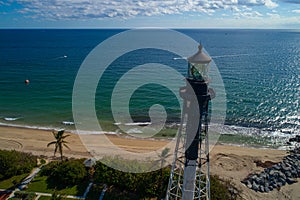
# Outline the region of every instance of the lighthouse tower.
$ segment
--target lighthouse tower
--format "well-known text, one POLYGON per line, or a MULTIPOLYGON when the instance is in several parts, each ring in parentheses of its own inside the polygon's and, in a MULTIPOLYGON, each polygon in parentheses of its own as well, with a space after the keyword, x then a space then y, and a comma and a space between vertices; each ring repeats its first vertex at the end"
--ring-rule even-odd
POLYGON ((186 78, 186 86, 181 88, 180 89, 180 95, 184 101, 180 127, 178 132, 171 172, 166 198, 168 200, 179 200, 210 199, 209 156, 209 143, 208 126, 209 120, 208 118, 210 95, 208 91, 208 85, 209 79, 208 75, 209 65, 211 58, 202 51, 202 46, 199 45, 197 53, 188 58, 188 75, 186 78))

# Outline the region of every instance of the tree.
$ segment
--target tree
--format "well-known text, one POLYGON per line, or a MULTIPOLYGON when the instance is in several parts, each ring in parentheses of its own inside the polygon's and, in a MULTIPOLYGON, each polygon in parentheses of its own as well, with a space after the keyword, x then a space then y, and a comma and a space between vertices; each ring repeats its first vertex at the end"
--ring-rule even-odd
POLYGON ((160 163, 160 169, 161 169, 163 168, 165 163, 167 162, 167 158, 172 155, 170 153, 169 155, 170 149, 171 148, 167 148, 163 149, 163 150, 159 156, 158 154, 160 163))
POLYGON ((0 180, 4 180, 5 179, 10 178, 16 175, 19 175, 30 172, 37 164, 37 157, 32 155, 28 153, 20 152, 18 152, 14 150, 9 151, 5 150, 0 150, 0 180))
POLYGON ((64 130, 60 130, 56 132, 54 131, 52 132, 55 139, 55 141, 53 141, 47 144, 47 148, 48 147, 52 145, 55 145, 54 153, 54 157, 56 155, 57 151, 59 151, 61 158, 62 161, 63 159, 63 147, 65 147, 69 149, 70 149, 67 144, 68 142, 64 140, 65 138, 70 136, 71 135, 66 135, 64 134, 64 130))

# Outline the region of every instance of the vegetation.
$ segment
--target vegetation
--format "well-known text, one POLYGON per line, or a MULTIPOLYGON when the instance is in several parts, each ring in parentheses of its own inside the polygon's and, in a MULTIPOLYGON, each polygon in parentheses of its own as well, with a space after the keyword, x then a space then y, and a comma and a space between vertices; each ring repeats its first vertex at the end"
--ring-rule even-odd
POLYGON ((63 195, 60 194, 55 190, 52 195, 51 198, 51 200, 62 200, 63 199, 63 195))
POLYGON ((161 178, 161 171, 157 171, 146 173, 127 173, 116 170, 105 165, 98 161, 95 167, 95 171, 94 178, 96 182, 101 183, 105 183, 111 187, 107 191, 106 196, 114 196, 110 199, 119 199, 117 198, 120 194, 123 200, 126 196, 123 195, 129 195, 131 199, 138 199, 142 198, 159 197, 161 194, 160 187, 161 179, 165 187, 162 189, 166 190, 167 185, 170 172, 170 168, 164 168, 163 171, 164 176, 161 178))
MULTIPOLYGON (((53 197, 51 196, 52 197, 46 196, 42 196, 38 199, 41 200, 52 200, 53 197)), ((72 200, 68 198, 63 198, 62 196, 61 200, 72 200)))
MULTIPOLYGON (((98 161, 94 167, 95 171, 94 176, 95 183, 88 195, 87 199, 98 199, 103 188, 103 184, 107 184, 108 188, 104 199, 148 199, 155 198, 160 199, 164 197, 166 193, 170 172, 170 167, 166 167, 159 170, 147 173, 127 173, 116 170, 107 166, 98 161)), ((84 159, 78 159, 76 160, 56 161, 44 166, 39 174, 28 186, 27 192, 19 192, 15 199, 34 199, 35 195, 32 192, 41 192, 52 193, 53 197, 42 197, 45 199, 66 199, 59 195, 62 194, 75 195, 82 196, 89 182, 88 176, 88 172, 83 163, 84 159)), ((0 150, 0 166, 2 179, 7 179, 0 182, 0 187, 5 188, 13 187, 24 178, 32 168, 36 166, 36 157, 26 153, 22 153, 14 151, 4 151, 0 150), (20 175, 14 176, 19 173, 20 175)), ((225 181, 216 176, 211 176, 211 199, 237 199, 239 196, 239 191, 237 191, 230 181, 225 181)), ((117 166, 127 170, 135 170, 150 169, 146 167, 147 163, 141 163, 137 161, 127 162, 129 161, 119 158, 108 158, 104 158, 105 162, 113 162, 117 166)), ((160 159, 155 162, 163 166, 169 154, 169 149, 166 149, 161 152, 160 159)))
MULTIPOLYGON (((105 183, 109 186, 105 194, 105 199, 148 199, 155 198, 160 199, 165 197, 170 173, 170 167, 166 167, 159 170, 147 173, 127 173, 116 170, 105 165, 98 161, 95 167, 94 181, 101 185, 105 183)), ((222 181, 219 177, 215 176, 211 176, 211 199, 222 200, 237 199, 239 194, 237 190, 230 181, 222 181)), ((168 154, 168 150, 166 148, 161 154, 160 164, 164 162, 168 154)), ((124 167, 128 167, 128 163, 124 159, 123 161, 124 167)), ((118 159, 116 162, 121 165, 122 160, 118 159)), ((135 166, 138 168, 143 167, 143 163, 142 166, 135 166)), ((98 189, 98 195, 100 195, 100 189, 98 189)), ((95 186, 92 190, 96 190, 95 186)))
POLYGON ((70 186, 64 186, 59 183, 60 182, 55 182, 49 181, 48 177, 47 176, 43 176, 37 175, 39 176, 35 177, 33 181, 29 184, 27 189, 26 190, 26 191, 31 192, 35 192, 54 193, 55 189, 59 194, 65 194, 79 196, 83 195, 84 192, 88 184, 88 182, 87 181, 79 182, 77 184, 70 186))
POLYGON ((47 165, 43 168, 41 172, 41 176, 47 176, 49 184, 51 185, 51 183, 55 184, 58 189, 60 185, 63 188, 67 186, 71 186, 75 185, 84 181, 87 175, 87 171, 83 163, 83 159, 78 159, 76 160, 71 160, 60 162, 52 162, 47 165))
POLYGON ((36 196, 35 193, 29 193, 20 191, 16 191, 18 192, 15 192, 15 196, 14 199, 27 200, 34 200, 36 196))
POLYGON ((0 180, 2 180, 10 178, 14 176, 19 175, 26 173, 29 173, 36 165, 37 167, 37 157, 27 153, 19 152, 18 152, 14 150, 10 151, 4 150, 0 150, 0 180))
POLYGON ((221 179, 217 176, 210 176, 210 186, 211 192, 210 190, 212 200, 235 200, 239 197, 240 191, 237 190, 234 186, 232 182, 228 180, 223 180, 221 179))
POLYGON ((25 178, 28 176, 28 173, 24 173, 26 174, 17 175, 4 180, 0 181, 0 188, 3 189, 9 189, 13 188, 25 178))
POLYGON ((54 131, 52 132, 55 139, 55 141, 53 141, 47 144, 47 148, 48 147, 52 145, 55 145, 54 152, 54 156, 56 155, 57 151, 59 151, 61 160, 63 160, 63 147, 65 147, 69 149, 69 147, 67 145, 68 142, 64 140, 65 138, 70 136, 71 135, 66 135, 64 134, 64 130, 60 130, 56 132, 54 131))
POLYGON ((87 195, 86 200, 92 200, 99 199, 99 197, 103 189, 103 185, 101 184, 102 185, 93 184, 88 194, 87 195))

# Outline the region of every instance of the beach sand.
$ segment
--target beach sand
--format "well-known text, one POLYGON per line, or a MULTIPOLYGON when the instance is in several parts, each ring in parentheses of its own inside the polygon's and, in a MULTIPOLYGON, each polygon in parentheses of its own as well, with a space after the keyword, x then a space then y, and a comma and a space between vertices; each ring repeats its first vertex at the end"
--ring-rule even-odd
MULTIPOLYGON (((268 193, 264 193, 256 192, 247 188, 241 181, 251 173, 258 173, 264 170, 262 167, 257 167, 255 161, 259 160, 263 162, 267 161, 280 162, 286 154, 286 151, 267 149, 220 145, 215 145, 210 155, 211 160, 210 164, 211 168, 211 173, 219 176, 224 179, 232 181, 238 189, 242 191, 242 199, 250 200, 265 199, 275 200, 276 199, 300 199, 300 183, 298 182, 294 184, 285 186, 278 190, 274 190, 268 193)), ((47 148, 47 144, 54 139, 51 131, 40 130, 20 128, 0 126, 0 149, 14 149, 20 151, 29 152, 36 155, 53 156, 53 147, 47 148)), ((138 139, 126 138, 115 135, 106 135, 110 142, 111 142, 120 148, 133 153, 145 153, 157 150, 162 148, 171 141, 165 140, 158 140, 138 139)), ((78 135, 67 133, 71 135, 66 139, 68 142, 71 150, 65 149, 65 156, 77 158, 90 157, 90 154, 82 143, 78 135)), ((103 142, 101 152, 108 155, 114 155, 110 148, 107 148, 107 142, 103 142)), ((95 141, 92 136, 84 139, 91 142, 95 141)), ((97 141, 105 136, 97 135, 97 141)))

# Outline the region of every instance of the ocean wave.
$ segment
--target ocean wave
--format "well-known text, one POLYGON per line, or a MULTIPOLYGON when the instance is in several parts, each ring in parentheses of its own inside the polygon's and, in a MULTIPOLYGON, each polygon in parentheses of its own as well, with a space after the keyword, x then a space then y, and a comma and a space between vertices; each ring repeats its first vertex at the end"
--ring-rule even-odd
POLYGON ((80 130, 71 130, 70 132, 75 134, 82 135, 97 135, 105 134, 116 135, 121 133, 117 131, 114 132, 112 131, 96 131, 80 130))
MULTIPOLYGON (((285 146, 285 145, 289 138, 293 137, 299 133, 292 129, 286 129, 276 130, 264 128, 264 129, 256 127, 246 127, 234 125, 229 125, 215 124, 211 123, 209 126, 209 131, 214 132, 220 133, 222 135, 244 136, 248 137, 252 137, 256 139, 263 138, 267 139, 271 143, 276 144, 281 147, 285 146)), ((7 123, 0 122, 0 126, 7 126, 21 128, 25 128, 43 130, 50 131, 62 128, 61 127, 53 126, 44 127, 42 126, 26 125, 22 125, 7 123)), ((113 135, 122 134, 118 131, 100 131, 80 130, 76 130, 66 129, 66 131, 76 134, 109 134, 113 135)), ((171 123, 166 123, 164 127, 169 128, 178 129, 180 126, 179 122, 173 122, 171 123)), ((128 126, 140 125, 143 126, 151 124, 151 122, 135 122, 133 123, 124 123, 128 126)), ((134 128, 130 128, 128 134, 132 133, 137 134, 142 133, 140 129, 134 128)), ((63 121, 71 125, 75 122, 65 121, 63 121)), ((113 123, 117 125, 122 123, 113 123)), ((245 144, 240 144, 243 145, 245 144)))
POLYGON ((226 134, 231 135, 229 134, 237 135, 235 134, 250 136, 256 137, 254 136, 271 137, 281 137, 283 138, 288 137, 292 137, 298 134, 294 129, 280 129, 276 130, 263 128, 265 129, 263 129, 255 127, 247 127, 232 125, 221 125, 211 124, 210 126, 212 130, 218 131, 221 134, 226 134))
MULTIPOLYGON (((29 129, 42 130, 47 131, 60 130, 63 128, 55 127, 47 127, 37 126, 23 125, 13 124, 1 123, 0 121, 0 126, 10 127, 21 128, 29 129)), ((112 135, 120 134, 120 132, 116 131, 115 132, 107 131, 96 131, 78 130, 71 130, 65 129, 66 132, 69 132, 75 134, 114 134, 112 135)))
POLYGON ((62 124, 65 125, 75 125, 75 123, 71 121, 62 121, 62 124))
MULTIPOLYGON (((124 123, 125 126, 145 126, 153 124, 150 122, 132 122, 130 123, 124 123)), ((114 125, 122 125, 122 123, 120 122, 115 122, 114 125)))
POLYGON ((21 118, 19 117, 4 117, 3 119, 6 121, 15 121, 21 118))
POLYGON ((142 134, 143 132, 143 131, 137 128, 132 128, 134 129, 130 129, 126 131, 128 134, 142 134))
POLYGON ((130 126, 143 126, 150 125, 153 123, 149 122, 135 122, 131 123, 126 123, 123 125, 130 126))
POLYGON ((47 130, 53 130, 58 128, 54 127, 45 127, 39 126, 23 125, 13 124, 1 123, 0 121, 0 126, 14 127, 19 128, 23 128, 34 129, 41 130, 45 130, 49 131, 47 130))

